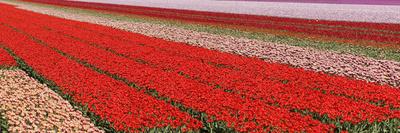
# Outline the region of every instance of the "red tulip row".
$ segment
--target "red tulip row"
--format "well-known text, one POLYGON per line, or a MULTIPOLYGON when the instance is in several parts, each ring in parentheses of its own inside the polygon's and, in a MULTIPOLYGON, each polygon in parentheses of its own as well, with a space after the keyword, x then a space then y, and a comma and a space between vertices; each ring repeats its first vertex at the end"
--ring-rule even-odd
POLYGON ((299 114, 291 113, 285 109, 281 109, 267 105, 257 100, 244 99, 237 95, 226 93, 221 90, 216 90, 212 88, 192 81, 182 77, 177 77, 175 73, 170 73, 155 69, 118 56, 66 37, 57 35, 42 28, 27 24, 18 23, 22 21, 14 18, 22 18, 21 16, 13 18, 9 17, 3 20, 9 24, 30 34, 48 45, 80 59, 93 65, 103 70, 110 72, 134 82, 141 86, 153 88, 161 95, 168 97, 185 105, 208 114, 215 117, 215 120, 222 120, 227 122, 228 126, 234 127, 239 131, 262 131, 267 127, 274 127, 282 131, 307 131, 311 132, 320 131, 328 131, 330 127, 308 117, 304 117, 299 114))
POLYGON ((386 46, 397 48, 400 43, 399 33, 393 33, 389 31, 400 32, 399 24, 384 24, 368 23, 352 22, 330 21, 318 21, 302 19, 286 18, 246 15, 241 15, 222 13, 201 12, 195 11, 177 10, 154 8, 131 6, 125 6, 105 4, 95 3, 77 2, 65 1, 61 0, 57 1, 39 0, 27 0, 30 1, 40 2, 52 4, 85 8, 120 12, 141 15, 178 20, 200 22, 214 24, 225 24, 238 25, 248 27, 255 27, 263 29, 268 29, 285 30, 291 32, 305 33, 315 35, 321 35, 338 38, 365 40, 372 40, 380 43, 384 42, 391 43, 386 46), (388 30, 386 31, 380 31, 382 30, 388 30))
MULTIPOLYGON (((7 67, 16 66, 17 64, 13 57, 4 49, 0 47, 0 67, 3 66, 7 67)), ((2 45, 1 43, 0 41, 0 45, 2 45)))
MULTIPOLYGON (((71 95, 75 101, 88 106, 91 111, 113 123, 115 128, 121 130, 127 130, 127 128, 134 130, 142 128, 160 128, 168 126, 175 128, 181 127, 187 130, 198 130, 201 126, 201 122, 195 119, 162 101, 158 101, 151 97, 135 90, 124 84, 102 74, 97 73, 77 63, 62 56, 50 49, 34 42, 30 38, 19 33, 4 25, 0 25, 0 42, 12 50, 29 65, 35 70, 45 77, 55 82, 61 89, 64 92, 71 95)), ((7 24, 8 21, 1 19, 0 22, 7 24)), ((10 11, 2 7, 1 8, 5 10, 10 11)))
MULTIPOLYGON (((174 55, 152 48, 146 47, 139 45, 125 43, 117 40, 82 30, 72 29, 67 27, 59 20, 52 23, 47 23, 52 19, 46 18, 47 19, 38 18, 38 20, 47 20, 38 23, 42 23, 53 28, 53 30, 58 30, 61 32, 65 32, 79 38, 83 38, 88 41, 96 43, 102 46, 116 51, 120 53, 125 53, 131 58, 141 59, 153 66, 166 70, 173 70, 183 72, 197 79, 206 80, 209 82, 218 83, 224 87, 233 89, 236 92, 240 92, 243 96, 259 99, 263 99, 262 101, 269 103, 278 103, 282 106, 288 107, 292 109, 306 109, 323 114, 327 114, 334 119, 341 116, 344 121, 349 121, 355 123, 368 119, 371 122, 376 120, 381 121, 390 118, 399 117, 394 115, 388 108, 383 108, 377 107, 361 102, 355 102, 349 99, 332 95, 325 95, 318 91, 309 89, 304 89, 300 88, 294 84, 283 85, 282 83, 259 79, 260 80, 252 80, 244 74, 227 69, 223 70, 213 68, 212 66, 174 55), (275 89, 268 89, 268 87, 273 88, 275 89), (319 106, 322 104, 326 106, 319 106)), ((90 48, 81 48, 80 52, 85 51, 84 53, 97 50, 87 50, 90 48)), ((114 72, 119 74, 124 73, 124 70, 117 70, 114 72)), ((101 50, 98 50, 94 53, 101 53, 101 50)), ((126 73, 129 72, 129 69, 125 69, 126 73)), ((124 64, 130 66, 133 64, 124 64)), ((68 53, 73 52, 71 49, 68 53)), ((77 40, 69 40, 73 42, 77 40)), ((159 43, 151 43, 155 45, 159 43)))

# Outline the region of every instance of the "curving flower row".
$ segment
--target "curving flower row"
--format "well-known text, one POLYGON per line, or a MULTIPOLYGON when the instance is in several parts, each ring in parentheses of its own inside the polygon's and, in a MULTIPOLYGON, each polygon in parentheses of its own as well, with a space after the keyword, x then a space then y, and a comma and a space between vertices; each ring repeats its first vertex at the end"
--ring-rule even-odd
MULTIPOLYGON (((0 66, 10 67, 12 66, 16 66, 17 64, 13 57, 4 49, 0 47, 0 66)), ((1 42, 0 44, 1 46, 1 42)))

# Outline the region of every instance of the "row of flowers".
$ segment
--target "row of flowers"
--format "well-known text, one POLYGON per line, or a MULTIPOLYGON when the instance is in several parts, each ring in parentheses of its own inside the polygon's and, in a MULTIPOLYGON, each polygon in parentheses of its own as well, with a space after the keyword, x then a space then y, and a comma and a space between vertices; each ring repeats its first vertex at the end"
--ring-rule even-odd
POLYGON ((1 45, 0 47, 0 68, 1 66, 8 67, 15 66, 17 65, 13 57, 10 55, 8 53, 5 49, 1 48, 1 45))
MULTIPOLYGON (((132 129, 131 131, 150 128, 158 128, 170 126, 174 128, 182 127, 185 130, 196 130, 202 127, 201 122, 193 118, 187 114, 174 107, 162 101, 157 100, 150 96, 136 90, 121 82, 119 82, 105 75, 98 73, 75 62, 63 56, 49 48, 41 45, 33 40, 28 36, 21 34, 9 27, 1 25, 0 32, 0 42, 13 51, 29 65, 35 70, 45 77, 55 82, 60 87, 63 92, 72 96, 73 100, 88 106, 89 110, 113 123, 116 130, 123 130, 132 129)), ((29 17, 24 16, 23 12, 19 12, 12 8, 0 7, 9 12, 2 12, 0 16, 8 16, 0 19, 0 23, 17 27, 28 31, 37 30, 34 26, 29 23, 22 23, 16 19, 10 20, 14 17, 26 17, 24 22, 28 21, 29 17)))
POLYGON ((384 24, 353 22, 329 21, 319 21, 303 19, 271 17, 248 15, 243 15, 220 13, 189 11, 165 9, 141 7, 130 8, 129 6, 124 6, 104 4, 94 3, 87 3, 64 1, 34 0, 27 0, 31 1, 60 5, 77 7, 93 9, 114 11, 139 15, 141 15, 178 20, 216 24, 227 24, 248 27, 254 27, 264 29, 268 29, 283 30, 291 32, 305 33, 315 35, 320 35, 338 38, 362 40, 370 40, 378 42, 384 42, 389 44, 382 46, 385 47, 390 47, 399 48, 397 46, 400 42, 400 38, 398 37, 399 25, 397 24, 384 24))
POLYGON ((36 15, 35 17, 40 19, 29 19, 34 22, 39 26, 15 23, 19 21, 24 20, 24 16, 15 17, 10 22, 14 21, 12 25, 24 31, 42 41, 50 47, 57 49, 92 65, 98 68, 119 76, 144 87, 153 88, 157 91, 159 95, 167 97, 186 106, 206 113, 214 118, 209 121, 226 121, 229 127, 233 127, 239 131, 262 131, 271 127, 276 130, 287 131, 307 131, 311 132, 320 131, 329 131, 332 126, 323 124, 315 120, 308 116, 302 116, 296 113, 291 113, 288 109, 283 109, 268 105, 259 100, 253 100, 250 98, 241 98, 241 95, 228 93, 222 90, 214 89, 213 88, 189 79, 179 76, 175 73, 166 72, 162 70, 151 67, 114 54, 66 36, 61 35, 46 29, 41 26, 54 26, 50 17, 36 15))

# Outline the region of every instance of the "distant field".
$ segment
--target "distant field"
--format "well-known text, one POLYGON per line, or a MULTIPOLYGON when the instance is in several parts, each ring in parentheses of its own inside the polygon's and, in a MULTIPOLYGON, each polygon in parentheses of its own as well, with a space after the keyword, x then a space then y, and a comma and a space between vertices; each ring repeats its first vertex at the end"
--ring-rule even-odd
POLYGON ((384 1, 356 2, 345 1, 323 0, 298 0, 261 0, 264 1, 277 1, 275 2, 256 2, 252 0, 240 0, 236 1, 224 0, 187 0, 183 1, 179 0, 167 0, 169 1, 161 0, 115 0, 111 1, 107 0, 76 0, 79 1, 92 2, 139 6, 152 7, 179 9, 202 11, 219 12, 242 14, 244 14, 274 16, 296 18, 332 20, 347 21, 368 22, 385 23, 400 23, 400 6, 392 6, 396 3, 400 3, 399 1, 388 1, 385 3, 393 3, 393 5, 383 5, 385 0, 384 1), (369 3, 369 5, 345 4, 322 4, 325 3, 369 3), (315 4, 303 3, 308 1, 310 2, 315 1, 315 4), (288 1, 295 1, 301 3, 288 3, 288 1), (378 5, 373 5, 374 2, 378 5))
MULTIPOLYGON (((236 0, 239 1, 250 1, 267 2, 286 2, 303 3, 320 3, 337 4, 360 4, 377 5, 400 5, 400 1, 398 0, 236 0)), ((235 0, 231 0, 233 1, 235 0)))

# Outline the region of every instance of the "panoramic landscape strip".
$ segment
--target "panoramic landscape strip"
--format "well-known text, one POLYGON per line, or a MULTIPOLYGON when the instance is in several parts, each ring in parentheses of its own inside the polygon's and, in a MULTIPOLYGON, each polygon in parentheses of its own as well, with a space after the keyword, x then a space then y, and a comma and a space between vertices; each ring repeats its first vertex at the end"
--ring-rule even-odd
POLYGON ((400 64, 397 59, 392 60, 349 52, 342 53, 331 49, 317 49, 308 45, 298 46, 294 43, 314 41, 316 46, 328 42, 340 46, 348 46, 385 51, 390 50, 397 52, 399 41, 397 35, 400 29, 398 24, 392 24, 314 20, 231 14, 165 9, 146 7, 136 7, 82 2, 35 0, 46 5, 20 1, 6 1, 0 4, 0 9, 8 12, 0 12, 0 83, 1 87, 0 130, 14 132, 35 131, 76 132, 398 132, 400 127, 400 64), (260 36, 282 36, 286 38, 274 42, 267 39, 257 39, 210 32, 216 29, 240 35, 248 33, 261 34, 260 36), (279 41, 294 38, 299 40, 284 43, 279 41), (207 33, 201 29, 211 28, 207 33), (96 13, 99 9, 106 12, 96 13))
MULTIPOLYGON (((305 3, 318 3, 335 4, 358 4, 375 5, 400 5, 400 2, 395 0, 378 0, 380 1, 368 0, 363 1, 357 0, 236 0, 237 1, 249 1, 266 2, 288 2, 305 3)), ((234 0, 232 0, 232 1, 236 1, 234 0)))

